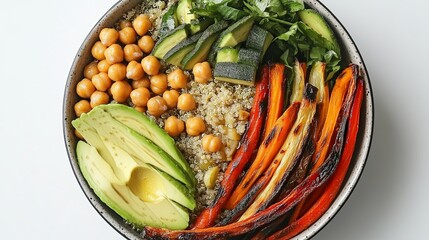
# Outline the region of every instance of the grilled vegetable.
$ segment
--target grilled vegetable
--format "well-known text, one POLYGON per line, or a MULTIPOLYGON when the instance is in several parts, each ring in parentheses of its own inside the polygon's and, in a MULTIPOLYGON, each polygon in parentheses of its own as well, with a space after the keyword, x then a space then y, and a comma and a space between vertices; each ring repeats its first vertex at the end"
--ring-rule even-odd
POLYGON ((244 168, 251 159, 254 151, 258 146, 262 126, 265 118, 267 107, 269 69, 267 65, 262 68, 260 80, 256 84, 256 90, 253 104, 249 118, 249 125, 247 130, 242 138, 240 145, 232 160, 229 164, 226 170, 215 199, 211 205, 208 208, 204 209, 197 219, 195 223, 194 229, 200 229, 209 227, 213 225, 216 219, 232 192, 236 182, 244 168))
POLYGON ((285 65, 278 63, 273 65, 270 69, 270 85, 269 83, 270 88, 268 104, 269 108, 268 109, 267 117, 263 136, 266 137, 271 130, 274 124, 280 116, 283 109, 285 93, 286 89, 285 88, 286 81, 285 80, 285 65))
POLYGON ((296 115, 300 105, 298 102, 291 105, 277 121, 267 137, 265 137, 262 143, 259 147, 256 157, 246 174, 231 196, 226 206, 227 209, 233 209, 251 189, 260 176, 265 172, 274 158, 281 148, 289 133, 296 119, 296 115))
MULTIPOLYGON (((329 104, 329 107, 326 120, 322 130, 321 136, 318 140, 316 145, 316 149, 311 162, 312 166, 311 172, 318 168, 325 160, 330 147, 330 143, 333 135, 338 117, 343 109, 350 105, 353 98, 353 95, 355 90, 357 74, 358 69, 356 65, 351 65, 343 71, 338 77, 335 84, 331 97, 329 104)), ((304 208, 305 200, 299 204, 294 211, 294 213, 290 219, 290 221, 295 221, 304 211, 302 210, 303 206, 304 208)))
POLYGON ((300 101, 302 100, 304 91, 305 84, 305 80, 306 64, 304 63, 300 63, 297 59, 293 68, 294 76, 294 78, 292 83, 292 87, 290 101, 291 103, 295 102, 300 101))
POLYGON ((325 85, 325 70, 326 64, 321 62, 316 62, 313 66, 310 73, 309 78, 309 83, 313 85, 318 88, 317 102, 318 104, 318 117, 316 135, 316 140, 318 139, 321 133, 327 114, 329 103, 329 89, 327 85, 325 85))
POLYGON ((305 93, 305 97, 298 113, 297 119, 289 134, 280 150, 272 162, 266 174, 269 175, 267 184, 264 188, 258 195, 251 205, 242 216, 239 221, 241 221, 248 218, 257 212, 266 208, 278 194, 284 185, 289 175, 299 158, 304 148, 306 140, 309 134, 309 129, 316 111, 316 98, 317 88, 310 85, 307 85, 305 93))
POLYGON ((288 239, 298 234, 310 226, 322 216, 327 210, 335 199, 341 186, 349 167, 356 143, 356 140, 359 128, 360 110, 363 97, 363 81, 361 78, 358 83, 348 123, 344 149, 337 167, 330 180, 327 182, 326 189, 323 194, 311 208, 298 220, 291 223, 283 229, 277 232, 270 237, 272 239, 288 239))
POLYGON ((173 239, 205 239, 226 238, 234 236, 238 236, 247 233, 252 230, 266 225, 283 215, 304 198, 328 179, 334 171, 336 167, 343 148, 345 127, 348 119, 345 117, 338 122, 336 129, 336 134, 332 149, 326 161, 315 171, 311 174, 300 184, 296 187, 283 199, 264 210, 243 221, 234 223, 224 226, 193 230, 173 231, 165 229, 146 227, 144 231, 145 236, 150 237, 161 237, 173 239))

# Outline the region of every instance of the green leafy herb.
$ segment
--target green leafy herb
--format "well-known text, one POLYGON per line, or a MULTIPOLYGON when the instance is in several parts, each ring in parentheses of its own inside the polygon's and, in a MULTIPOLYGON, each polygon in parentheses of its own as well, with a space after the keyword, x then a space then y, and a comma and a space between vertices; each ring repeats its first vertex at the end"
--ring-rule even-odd
POLYGON ((194 0, 192 12, 198 15, 212 18, 218 20, 222 19, 235 21, 247 15, 251 15, 255 17, 255 21, 258 25, 272 33, 275 38, 270 48, 274 48, 271 53, 283 52, 278 57, 289 67, 293 66, 295 59, 306 62, 309 67, 314 63, 318 61, 322 61, 326 62, 328 76, 327 80, 331 79, 340 68, 341 56, 339 45, 333 43, 308 26, 300 20, 298 13, 306 8, 302 0, 194 0))

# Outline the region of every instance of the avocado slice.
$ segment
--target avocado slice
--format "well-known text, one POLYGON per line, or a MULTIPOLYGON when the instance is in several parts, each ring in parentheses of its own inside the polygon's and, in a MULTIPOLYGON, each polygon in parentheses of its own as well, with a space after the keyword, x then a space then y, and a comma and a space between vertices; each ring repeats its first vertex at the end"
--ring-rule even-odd
POLYGON ((182 167, 168 154, 161 148, 145 137, 116 120, 108 113, 101 108, 96 107, 87 114, 81 115, 80 119, 95 129, 100 137, 104 140, 110 140, 114 145, 120 146, 132 156, 138 160, 150 165, 168 174, 179 181, 183 183, 191 189, 194 189, 194 183, 182 167))
POLYGON ((114 173, 120 181, 121 183, 125 183, 129 181, 132 173, 135 168, 142 168, 146 169, 146 172, 151 171, 155 173, 165 187, 167 194, 165 195, 170 199, 192 210, 194 209, 196 204, 193 195, 193 191, 187 188, 179 182, 167 174, 145 163, 134 158, 120 147, 115 145, 107 139, 103 139, 97 134, 96 130, 80 119, 77 119, 72 122, 75 127, 81 134, 87 142, 87 143, 96 148, 100 155, 111 167, 114 173))
POLYGON ((99 198, 103 202, 122 217, 128 221, 138 226, 149 226, 165 228, 176 230, 185 229, 189 223, 189 215, 180 205, 169 199, 163 196, 163 185, 156 176, 156 172, 150 170, 146 172, 146 168, 134 168, 131 178, 126 184, 117 178, 109 164, 101 157, 96 148, 82 141, 79 141, 76 150, 78 162, 80 168, 83 175, 92 189, 99 198))
MULTIPOLYGON (((340 56, 340 47, 331 28, 330 27, 326 22, 322 16, 316 11, 312 9, 305 9, 298 12, 298 15, 302 22, 311 29, 322 36, 322 37, 330 42, 332 46, 331 48, 340 56)), ((301 25, 300 29, 304 29, 306 28, 301 25)))
POLYGON ((108 113, 116 120, 148 139, 165 151, 169 155, 178 163, 188 176, 192 182, 195 187, 196 180, 193 172, 188 163, 185 159, 176 145, 173 138, 172 138, 162 129, 158 125, 152 121, 145 115, 128 106, 121 104, 110 104, 106 105, 102 105, 98 106, 108 113))

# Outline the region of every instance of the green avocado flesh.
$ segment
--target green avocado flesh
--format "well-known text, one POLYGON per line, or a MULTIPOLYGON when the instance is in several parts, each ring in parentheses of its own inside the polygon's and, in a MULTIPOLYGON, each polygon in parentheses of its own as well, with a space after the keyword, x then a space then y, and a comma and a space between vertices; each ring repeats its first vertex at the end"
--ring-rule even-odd
POLYGON ((79 141, 76 150, 79 166, 85 178, 98 197, 107 205, 126 220, 138 226, 146 226, 161 227, 171 229, 185 229, 189 223, 189 214, 187 209, 193 210, 196 204, 193 194, 195 189, 183 182, 188 178, 181 167, 166 153, 159 147, 146 138, 115 119, 104 109, 108 109, 109 105, 97 107, 72 122, 73 126, 81 133, 86 142, 79 141))

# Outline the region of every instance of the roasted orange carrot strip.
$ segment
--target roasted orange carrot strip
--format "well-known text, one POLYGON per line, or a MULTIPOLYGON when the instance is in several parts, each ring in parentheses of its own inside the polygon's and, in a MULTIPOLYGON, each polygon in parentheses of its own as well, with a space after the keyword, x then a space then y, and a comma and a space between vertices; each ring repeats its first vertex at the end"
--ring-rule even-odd
POLYGON ((269 68, 267 64, 262 69, 259 81, 257 81, 254 100, 249 119, 249 126, 240 143, 240 147, 234 155, 233 159, 229 164, 226 170, 215 199, 213 203, 208 208, 204 209, 197 219, 193 228, 196 229, 209 227, 213 225, 217 217, 228 199, 234 188, 236 181, 249 161, 251 160, 254 150, 258 147, 261 131, 266 114, 267 108, 269 74, 269 68))
POLYGON ((283 144, 296 119, 297 113, 299 109, 300 103, 296 102, 291 105, 276 122, 269 134, 264 139, 258 150, 256 157, 249 169, 248 169, 244 178, 236 188, 230 197, 225 207, 228 209, 234 209, 236 206, 249 191, 257 180, 266 170, 276 155, 283 144))
POLYGON ((327 182, 326 188, 322 195, 312 207, 298 220, 293 222, 283 229, 270 236, 270 239, 290 239, 309 227, 321 217, 327 210, 335 199, 341 187, 348 170, 352 158, 356 143, 357 136, 359 128, 360 110, 363 97, 364 84, 362 79, 359 79, 349 119, 344 149, 337 168, 332 176, 327 182))
POLYGON ((274 125, 277 120, 282 114, 285 101, 286 88, 285 73, 285 65, 280 63, 274 63, 270 68, 269 94, 268 101, 268 105, 267 116, 266 118, 263 137, 267 137, 274 125))

